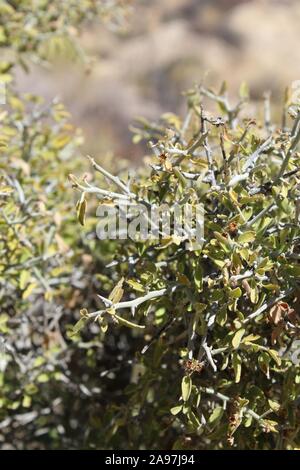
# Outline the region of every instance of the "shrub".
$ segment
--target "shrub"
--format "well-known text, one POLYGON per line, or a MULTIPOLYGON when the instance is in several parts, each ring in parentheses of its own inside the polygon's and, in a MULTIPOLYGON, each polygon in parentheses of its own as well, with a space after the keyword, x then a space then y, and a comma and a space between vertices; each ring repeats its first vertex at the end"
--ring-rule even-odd
MULTIPOLYGON (((110 400, 103 420, 110 431, 105 444, 111 448, 220 449, 230 446, 237 449, 299 448, 299 407, 300 373, 299 364, 289 351, 296 347, 300 329, 299 304, 299 165, 300 111, 287 92, 284 107, 282 127, 263 119, 248 117, 244 107, 248 92, 243 84, 239 101, 234 107, 229 104, 224 86, 219 94, 200 86, 187 92, 188 114, 184 120, 169 114, 158 124, 142 121, 134 139, 147 138, 154 153, 146 159, 148 170, 143 168, 133 180, 126 179, 125 175, 111 176, 91 158, 93 169, 103 175, 110 184, 106 187, 70 176, 73 186, 80 194, 78 210, 80 220, 93 193, 97 193, 101 204, 120 205, 120 196, 132 203, 142 202, 148 207, 165 203, 172 207, 177 203, 203 204, 205 212, 204 242, 201 248, 189 249, 186 244, 187 232, 179 236, 161 234, 155 239, 119 240, 111 275, 116 284, 109 297, 105 289, 99 290, 101 305, 94 311, 81 310, 81 319, 74 327, 75 338, 99 322, 106 347, 118 333, 121 342, 125 333, 128 344, 136 346, 120 358, 116 357, 112 370, 117 388, 120 372, 127 368, 127 387, 110 400), (216 104, 218 111, 208 113, 203 110, 208 100, 216 104)), ((135 216, 129 213, 128 224, 135 216)))
MULTIPOLYGON (((0 443, 1 447, 29 448, 184 449, 221 449, 229 446, 239 449, 299 448, 299 403, 300 373, 295 351, 299 334, 299 180, 300 113, 287 93, 280 129, 270 122, 267 105, 263 123, 245 117, 246 87, 242 86, 240 102, 231 108, 224 86, 218 94, 201 86, 187 92, 188 114, 184 120, 167 113, 159 123, 140 122, 133 140, 148 140, 153 155, 146 157, 147 168, 140 168, 134 178, 128 179, 123 170, 115 177, 91 159, 92 166, 101 176, 101 186, 91 182, 91 174, 70 178, 79 195, 77 216, 82 227, 76 225, 72 194, 66 187, 67 174, 77 174, 83 169, 78 155, 82 135, 70 124, 68 114, 60 103, 44 104, 39 98, 28 95, 19 96, 14 88, 13 74, 15 63, 27 67, 30 60, 45 62, 62 49, 79 51, 73 40, 81 23, 103 12, 103 2, 0 1, 0 80, 7 83, 7 104, 0 113, 0 210, 0 298, 1 302, 0 325, 0 443), (205 210, 204 244, 200 247, 189 247, 185 234, 149 240, 96 240, 95 228, 98 219, 91 215, 98 204, 95 194, 100 195, 100 207, 117 205, 119 198, 151 207, 162 204, 203 205, 205 210), (208 114, 203 110, 208 98, 219 107, 218 113, 208 114)), ((109 2, 118 8, 125 1, 109 2)))
POLYGON ((0 6, 0 47, 1 51, 0 82, 6 83, 6 104, 0 107, 0 252, 0 385, 0 448, 79 448, 92 445, 94 424, 89 424, 86 431, 79 423, 91 420, 91 409, 95 410, 99 394, 97 364, 99 344, 91 341, 89 351, 85 344, 71 343, 66 334, 76 320, 76 312, 83 299, 100 286, 95 272, 101 272, 110 256, 106 246, 94 253, 94 236, 87 227, 84 234, 73 229, 76 223, 72 210, 73 202, 71 193, 67 191, 67 174, 83 168, 78 156, 83 135, 70 122, 70 115, 59 102, 45 103, 41 98, 27 94, 21 95, 15 90, 14 73, 16 64, 27 66, 31 60, 48 59, 46 46, 54 38, 64 38, 63 44, 83 20, 91 17, 92 11, 89 7, 100 7, 102 2, 11 2, 1 1, 0 6), (66 16, 61 24, 62 8, 66 16), (85 380, 89 385, 89 389, 83 384, 85 380))
POLYGON ((103 0, 86 0, 82 1, 66 0, 62 2, 55 0, 22 0, 14 1, 0 0, 0 49, 5 59, 0 62, 0 72, 5 73, 18 63, 27 70, 29 61, 44 63, 66 52, 69 57, 77 58, 84 56, 76 39, 79 27, 88 22, 98 18, 107 23, 121 26, 128 10, 124 7, 129 6, 130 0, 114 0, 107 2, 103 0))

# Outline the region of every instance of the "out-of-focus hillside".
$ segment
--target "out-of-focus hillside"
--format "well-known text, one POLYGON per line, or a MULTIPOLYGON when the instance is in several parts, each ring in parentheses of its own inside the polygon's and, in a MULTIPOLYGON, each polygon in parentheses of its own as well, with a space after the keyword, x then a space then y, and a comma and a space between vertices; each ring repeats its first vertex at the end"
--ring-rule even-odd
POLYGON ((137 0, 129 21, 128 31, 117 34, 100 25, 88 25, 79 40, 94 58, 88 74, 85 67, 66 63, 48 70, 37 66, 27 75, 20 71, 18 80, 20 89, 31 90, 50 98, 59 95, 73 114, 74 121, 82 127, 86 135, 86 148, 97 156, 109 149, 121 155, 137 159, 140 150, 131 143, 131 136, 128 128, 136 115, 156 118, 165 111, 180 112, 185 104, 179 94, 208 73, 207 81, 208 85, 219 85, 223 78, 227 80, 232 91, 236 91, 243 80, 248 81, 254 99, 259 98, 265 90, 270 89, 275 99, 279 99, 284 87, 300 77, 300 56, 299 43, 300 0, 153 0, 137 0))

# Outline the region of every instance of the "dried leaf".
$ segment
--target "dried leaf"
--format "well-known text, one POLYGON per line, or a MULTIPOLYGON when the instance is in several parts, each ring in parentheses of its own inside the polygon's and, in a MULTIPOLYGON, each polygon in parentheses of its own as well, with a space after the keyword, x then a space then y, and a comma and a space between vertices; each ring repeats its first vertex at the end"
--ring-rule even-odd
POLYGON ((114 304, 118 303, 121 299, 123 295, 124 291, 122 287, 124 282, 124 278, 122 277, 114 288, 111 292, 109 296, 109 300, 114 304))

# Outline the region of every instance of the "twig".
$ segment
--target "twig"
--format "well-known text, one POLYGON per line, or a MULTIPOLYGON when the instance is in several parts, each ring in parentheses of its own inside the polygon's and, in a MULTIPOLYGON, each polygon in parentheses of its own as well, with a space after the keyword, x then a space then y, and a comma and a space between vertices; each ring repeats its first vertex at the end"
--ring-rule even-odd
POLYGON ((194 344, 196 336, 195 325, 195 315, 193 315, 190 320, 189 322, 188 329, 188 345, 187 343, 188 355, 189 359, 193 359, 194 348, 194 344))
POLYGON ((281 152, 283 159, 282 165, 280 169, 279 173, 276 179, 275 180, 274 184, 278 182, 279 180, 283 175, 289 163, 291 157, 300 140, 300 112, 299 112, 296 118, 293 128, 291 132, 291 143, 289 148, 286 154, 282 151, 281 152))
POLYGON ((277 205, 273 202, 270 204, 259 213, 252 219, 245 224, 246 229, 247 228, 249 228, 252 226, 266 214, 274 207, 277 205))
POLYGON ((212 152, 208 142, 206 124, 205 120, 203 116, 203 109, 201 106, 201 121, 202 135, 206 135, 203 144, 205 151, 211 176, 212 185, 216 187, 216 179, 214 171, 213 166, 212 152))
POLYGON ((247 317, 242 323, 244 325, 248 324, 251 321, 265 311, 269 309, 273 306, 278 302, 292 293, 294 289, 292 289, 294 288, 290 289, 286 292, 282 294, 270 302, 271 303, 266 303, 254 312, 247 317))
POLYGON ((92 193, 99 194, 107 198, 114 199, 130 200, 129 199, 129 195, 119 194, 121 193, 116 193, 112 191, 103 190, 103 189, 93 186, 86 182, 86 186, 82 185, 74 175, 70 174, 69 177, 72 183, 73 187, 77 188, 86 193, 92 193))
MULTIPOLYGON (((207 387, 200 387, 200 391, 206 393, 210 395, 214 395, 216 397, 220 399, 226 404, 231 401, 231 398, 221 393, 217 392, 212 388, 207 387)), ((245 412, 263 425, 265 425, 264 424, 263 420, 267 413, 269 413, 269 410, 261 416, 259 415, 251 409, 246 406, 242 407, 244 408, 245 412)))
POLYGON ((148 350, 151 345, 160 338, 165 331, 170 327, 175 320, 176 317, 172 317, 156 332, 148 344, 144 346, 144 347, 141 352, 142 355, 144 355, 148 350))
POLYGON ((186 133, 189 128, 190 122, 191 122, 192 114, 193 114, 191 109, 189 109, 185 119, 182 126, 181 133, 182 137, 184 138, 186 133))
POLYGON ((212 356, 210 347, 207 344, 205 340, 202 345, 203 348, 206 354, 207 358, 208 361, 215 373, 217 371, 217 367, 214 361, 212 356))
POLYGON ((252 153, 243 167, 243 173, 248 171, 249 170, 253 169, 260 155, 271 147, 272 142, 273 138, 271 134, 262 144, 252 153))
POLYGON ((136 196, 134 194, 130 192, 130 190, 127 185, 124 184, 118 177, 113 175, 96 163, 95 159, 89 156, 87 156, 87 157, 95 170, 99 172, 104 176, 111 181, 124 192, 132 197, 132 196, 136 196))
MULTIPOLYGON (((163 289, 162 289, 150 292, 144 296, 140 297, 137 298, 130 301, 119 302, 114 304, 111 304, 111 302, 107 299, 105 299, 105 300, 108 304, 110 302, 110 306, 112 309, 117 310, 128 308, 136 308, 141 304, 149 300, 163 296, 166 293, 167 289, 165 288, 163 289)), ((105 313, 106 310, 100 310, 98 311, 92 312, 87 315, 91 318, 92 318, 96 317, 104 313, 105 313)), ((104 303, 104 299, 105 298, 101 298, 103 301, 104 303)))
POLYGON ((242 181, 247 180, 249 176, 249 172, 245 172, 244 174, 240 174, 233 176, 230 180, 228 184, 228 187, 232 187, 236 185, 242 181))
POLYGON ((264 116, 265 126, 268 132, 272 131, 271 130, 271 117, 270 100, 270 96, 271 96, 269 92, 266 92, 264 95, 264 116))

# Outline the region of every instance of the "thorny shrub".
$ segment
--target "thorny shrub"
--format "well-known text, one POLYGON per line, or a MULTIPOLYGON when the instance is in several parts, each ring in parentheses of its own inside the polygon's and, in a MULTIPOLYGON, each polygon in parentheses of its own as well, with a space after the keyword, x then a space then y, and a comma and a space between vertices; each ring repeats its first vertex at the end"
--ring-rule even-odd
POLYGON ((143 202, 146 206, 178 203, 203 204, 205 212, 203 247, 190 251, 185 244, 185 235, 143 240, 119 240, 111 275, 116 285, 108 298, 105 288, 99 291, 99 306, 95 312, 82 308, 81 318, 72 331, 77 336, 98 322, 108 343, 111 333, 119 330, 121 339, 126 327, 133 330, 132 336, 139 345, 134 356, 126 355, 130 362, 126 364, 123 357, 117 371, 127 367, 131 378, 111 416, 114 436, 109 444, 162 448, 220 449, 229 446, 240 449, 298 448, 300 444, 300 374, 299 361, 290 353, 299 343, 300 324, 299 257, 299 170, 300 110, 287 89, 281 126, 270 121, 270 104, 266 97, 264 117, 247 116, 245 105, 248 95, 247 87, 242 84, 238 103, 233 106, 228 102, 225 84, 218 94, 200 85, 187 92, 188 112, 185 119, 169 114, 158 124, 141 120, 134 140, 148 139, 153 155, 146 158, 146 165, 134 179, 128 179, 124 173, 114 176, 106 172, 94 159, 90 159, 95 172, 105 176, 106 186, 70 175, 73 186, 81 194, 77 208, 81 222, 89 200, 97 193, 100 204, 118 205, 121 197, 130 203, 143 202), (210 113, 204 111, 207 101, 215 104, 210 113))
POLYGON ((102 174, 101 189, 87 173, 83 178, 71 176, 72 184, 80 192, 77 215, 84 228, 76 225, 72 196, 66 185, 66 174, 80 174, 81 160, 76 157, 82 136, 69 124, 69 117, 61 104, 46 105, 31 95, 19 96, 14 88, 12 72, 16 63, 27 68, 29 60, 44 62, 56 57, 62 49, 73 57, 82 51, 74 40, 78 25, 99 13, 103 17, 103 5, 121 6, 127 2, 84 1, 80 2, 6 1, 0 2, 0 80, 7 84, 7 103, 0 111, 1 178, 0 183, 0 294, 1 302, 0 325, 0 446, 17 448, 202 449, 236 448, 241 449, 299 448, 299 406, 300 372, 298 363, 291 356, 299 335, 299 166, 300 113, 287 92, 280 126, 271 122, 267 99, 265 119, 246 117, 247 89, 242 86, 240 102, 232 107, 228 102, 225 87, 216 93, 201 86, 187 92, 188 114, 183 121, 175 115, 165 115, 158 124, 141 120, 135 131, 135 142, 146 138, 153 154, 146 158, 147 168, 141 168, 133 180, 117 168, 118 176, 113 176, 91 158, 92 167, 102 174), (105 195, 100 204, 116 204, 112 191, 133 202, 145 202, 149 206, 162 203, 202 203, 205 209, 205 242, 200 250, 188 251, 184 240, 176 237, 144 241, 97 240, 95 229, 97 218, 91 216, 99 202, 92 192, 105 195), (220 108, 210 114, 203 110, 209 99, 220 108))

